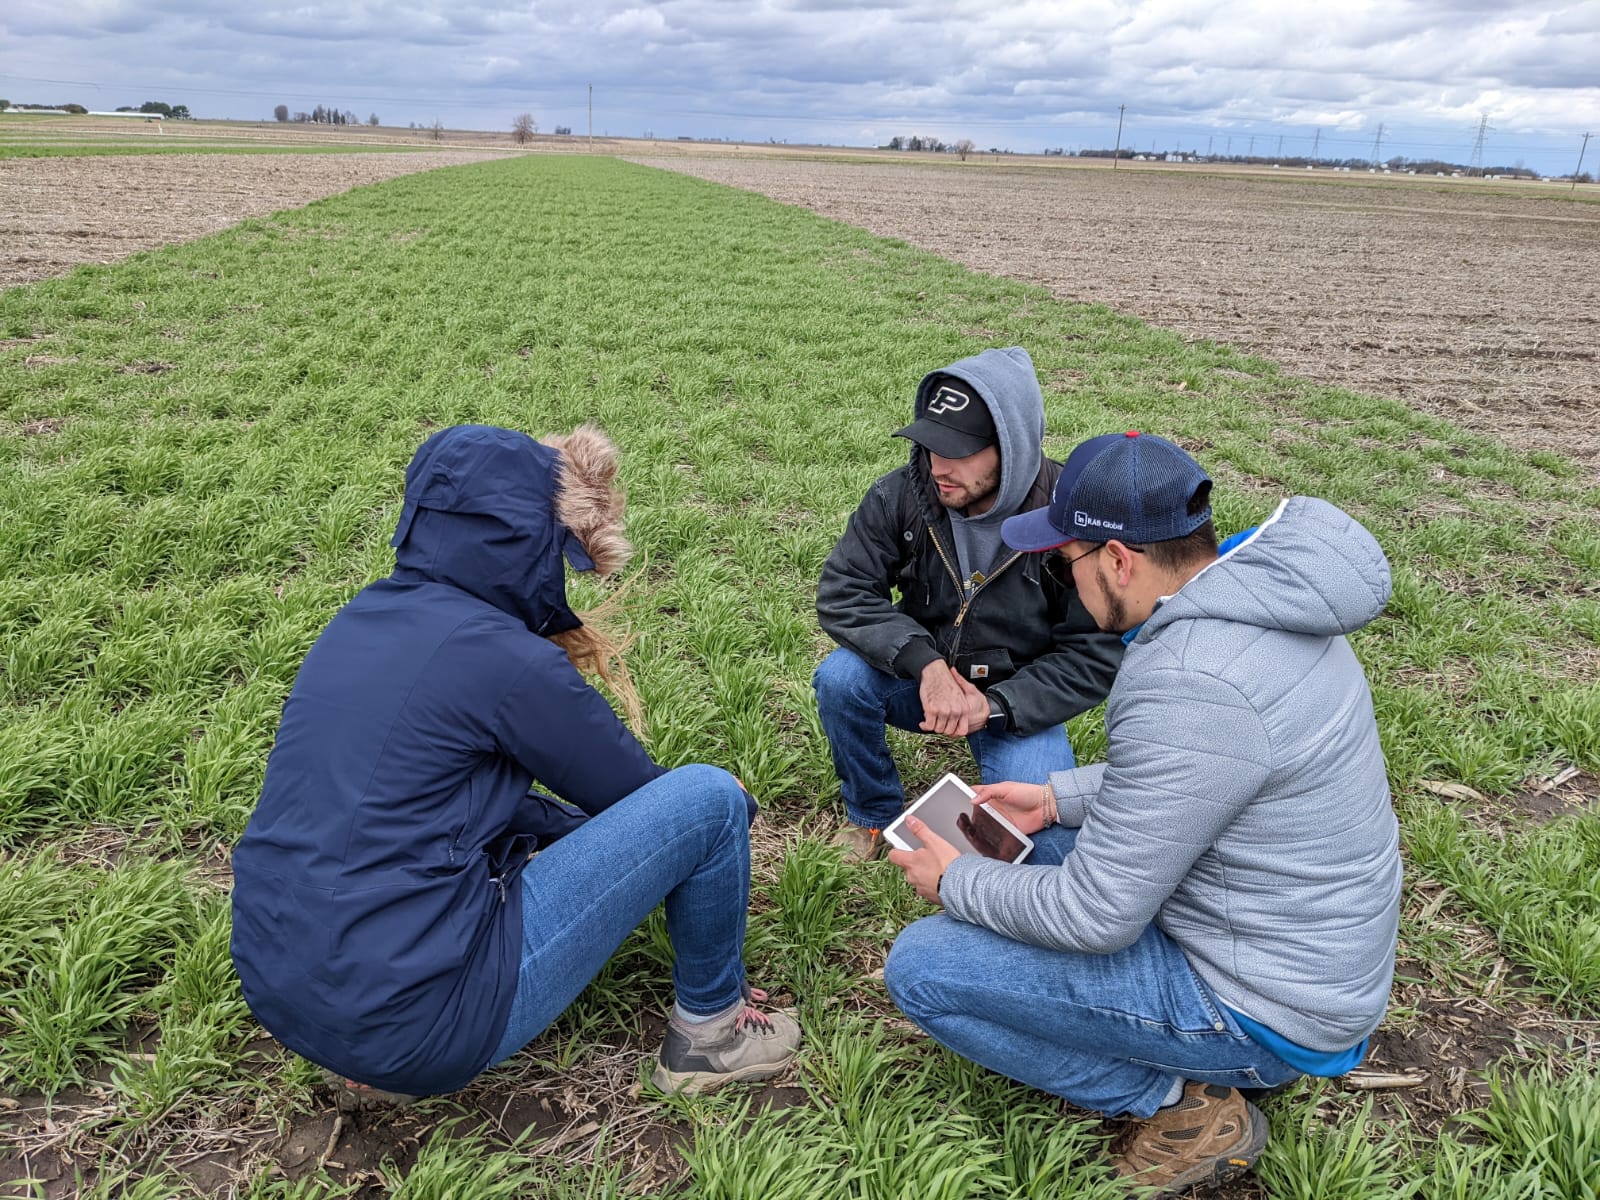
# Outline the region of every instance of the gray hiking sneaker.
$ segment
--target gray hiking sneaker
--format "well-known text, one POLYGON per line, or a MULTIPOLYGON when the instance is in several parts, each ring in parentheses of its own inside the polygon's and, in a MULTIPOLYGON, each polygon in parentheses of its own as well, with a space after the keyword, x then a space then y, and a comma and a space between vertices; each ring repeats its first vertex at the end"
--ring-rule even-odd
POLYGON ((728 1082, 764 1080, 778 1074, 796 1058, 802 1034, 796 1021, 785 1012, 763 1013, 750 1006, 748 994, 745 1001, 718 1018, 699 1024, 684 1023, 675 1016, 669 1021, 652 1082, 664 1093, 708 1093, 728 1082))
POLYGON ((346 1078, 323 1067, 321 1073, 325 1084, 331 1089, 336 1106, 340 1112, 355 1113, 404 1107, 416 1102, 420 1097, 413 1095, 381 1090, 346 1078))

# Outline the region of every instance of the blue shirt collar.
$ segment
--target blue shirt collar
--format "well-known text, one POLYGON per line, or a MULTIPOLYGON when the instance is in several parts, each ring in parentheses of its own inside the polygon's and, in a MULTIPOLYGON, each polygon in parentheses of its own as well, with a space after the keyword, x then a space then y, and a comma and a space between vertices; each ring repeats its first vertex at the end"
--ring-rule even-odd
POLYGON ((1153 607, 1149 616, 1144 620, 1120 636, 1124 646, 1129 646, 1135 640, 1145 624, 1171 596, 1163 596, 1158 598, 1153 607))

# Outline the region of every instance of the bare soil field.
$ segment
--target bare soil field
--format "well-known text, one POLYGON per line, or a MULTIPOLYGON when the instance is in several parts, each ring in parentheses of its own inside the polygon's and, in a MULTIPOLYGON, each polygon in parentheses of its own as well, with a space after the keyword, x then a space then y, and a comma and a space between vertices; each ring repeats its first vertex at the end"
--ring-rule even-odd
POLYGON ((0 289, 59 275, 80 264, 113 262, 138 251, 203 237, 249 218, 297 206, 362 185, 434 168, 503 156, 503 152, 479 149, 384 153, 250 154, 197 154, 0 159, 0 289))
POLYGON ((994 160, 918 165, 721 155, 656 155, 635 160, 764 194, 920 247, 979 270, 1043 284, 1059 297, 1104 305, 1192 337, 1216 339, 1272 360, 1298 375, 1395 399, 1526 449, 1546 448, 1600 469, 1600 204, 1573 202, 1535 185, 1334 176, 1313 180, 1255 174, 997 165, 994 160))

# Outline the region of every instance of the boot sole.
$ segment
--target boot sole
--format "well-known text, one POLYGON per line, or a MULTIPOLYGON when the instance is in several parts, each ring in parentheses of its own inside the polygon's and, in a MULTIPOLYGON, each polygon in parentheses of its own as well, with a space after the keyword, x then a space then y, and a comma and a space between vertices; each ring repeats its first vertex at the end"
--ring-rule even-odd
POLYGON ((675 1073, 659 1063, 652 1075, 652 1083, 663 1093, 699 1095, 709 1093, 728 1083, 761 1081, 777 1076, 792 1063, 792 1058, 776 1064, 755 1064, 726 1073, 688 1071, 675 1073))

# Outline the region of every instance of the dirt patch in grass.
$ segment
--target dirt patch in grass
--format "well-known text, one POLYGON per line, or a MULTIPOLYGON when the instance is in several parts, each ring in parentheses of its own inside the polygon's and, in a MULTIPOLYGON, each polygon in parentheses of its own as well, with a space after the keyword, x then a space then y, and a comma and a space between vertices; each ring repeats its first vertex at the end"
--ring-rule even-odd
POLYGON ((80 264, 113 262, 136 252, 205 236, 250 218, 297 206, 362 185, 435 168, 504 156, 488 149, 391 153, 231 155, 188 154, 136 156, 17 159, 0 161, 0 289, 56 276, 80 264))
POLYGON ((1570 768, 1549 779, 1528 787, 1510 797, 1510 805, 1515 812, 1540 824, 1586 811, 1600 811, 1600 777, 1570 768))
POLYGON ((636 160, 764 194, 924 248, 978 270, 1039 283, 1063 298, 1106 305, 1192 337, 1215 339, 1267 358, 1302 376, 1391 398, 1526 449, 1545 448, 1600 470, 1600 422, 1595 419, 1600 333, 1600 278, 1591 267, 1600 244, 1600 205, 1574 203, 1512 183, 1445 187, 1426 181, 1342 176, 1339 183, 1186 172, 1014 167, 979 162, 930 166, 771 159, 656 157, 636 160))

